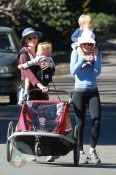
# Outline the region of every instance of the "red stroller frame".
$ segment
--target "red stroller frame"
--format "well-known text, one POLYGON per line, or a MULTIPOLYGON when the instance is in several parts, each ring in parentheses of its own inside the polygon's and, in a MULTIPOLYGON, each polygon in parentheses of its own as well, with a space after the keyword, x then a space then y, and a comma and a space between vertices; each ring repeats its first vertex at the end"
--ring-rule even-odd
MULTIPOLYGON (((51 129, 51 126, 48 126, 48 130, 46 131, 50 132, 62 134, 64 134, 66 126, 66 121, 68 113, 69 105, 70 104, 66 102, 62 102, 57 100, 43 100, 39 101, 35 100, 31 100, 33 101, 25 102, 22 106, 22 107, 18 123, 17 128, 18 131, 33 131, 35 129, 33 123, 33 119, 34 115, 40 115, 40 112, 44 113, 41 115, 46 115, 45 118, 46 116, 45 120, 49 119, 50 120, 48 125, 52 124, 50 122, 54 123, 51 129), (49 111, 52 110, 51 112, 49 111), (47 116, 48 115, 50 116, 47 116)), ((41 131, 42 131, 42 128, 39 127, 38 130, 41 131)))
MULTIPOLYGON (((79 160, 79 156, 78 131, 78 126, 76 122, 76 117, 73 110, 73 112, 71 115, 70 110, 71 103, 69 99, 69 101, 64 101, 58 100, 26 100, 22 106, 19 118, 17 125, 14 130, 14 125, 13 121, 10 121, 8 128, 7 137, 7 160, 9 163, 12 159, 13 155, 13 149, 23 150, 23 153, 30 154, 24 145, 27 145, 32 150, 32 154, 38 157, 45 156, 53 155, 58 156, 63 156, 70 152, 71 151, 73 151, 73 155, 74 165, 78 167, 79 160)), ((53 92, 70 94, 66 91, 62 90, 51 90, 53 92)))

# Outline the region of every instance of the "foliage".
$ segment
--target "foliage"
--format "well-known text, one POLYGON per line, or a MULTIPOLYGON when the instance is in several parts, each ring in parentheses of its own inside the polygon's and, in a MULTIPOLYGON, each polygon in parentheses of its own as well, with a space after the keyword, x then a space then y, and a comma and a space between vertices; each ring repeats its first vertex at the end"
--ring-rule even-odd
POLYGON ((38 30, 42 30, 44 38, 49 39, 47 40, 52 40, 53 43, 57 43, 58 47, 62 46, 60 45, 63 45, 63 41, 65 41, 64 45, 65 48, 68 42, 69 44, 69 40, 68 36, 70 35, 71 31, 71 26, 75 15, 72 11, 68 10, 69 4, 69 2, 67 5, 67 0, 59 0, 61 1, 55 0, 50 0, 52 1, 46 0, 21 0, 23 1, 17 0, 11 0, 4 4, 6 5, 1 6, 0 10, 0 14, 2 14, 2 21, 1 19, 2 25, 5 25, 15 27, 19 34, 25 27, 31 26, 37 29, 38 30))
POLYGON ((116 0, 91 0, 90 6, 91 12, 99 13, 103 12, 102 13, 113 15, 112 14, 116 15, 116 0))
POLYGON ((106 35, 110 33, 112 33, 116 31, 116 16, 112 15, 108 15, 104 13, 100 13, 96 14, 97 13, 93 13, 91 14, 90 14, 93 20, 94 25, 97 31, 101 33, 101 34, 105 34, 106 35))
POLYGON ((66 0, 59 0, 61 1, 55 0, 35 0, 31 1, 30 1, 28 5, 31 12, 33 12, 33 16, 35 16, 36 17, 34 23, 35 21, 35 26, 38 26, 38 22, 40 27, 44 34, 44 38, 49 39, 47 40, 52 40, 53 44, 57 43, 57 45, 58 47, 63 46, 63 40, 64 42, 64 46, 65 48, 68 42, 69 44, 69 38, 68 38, 71 31, 72 20, 74 19, 74 15, 72 11, 68 10, 68 5, 66 0), (61 45, 62 42, 62 46, 61 45))
POLYGON ((78 27, 77 22, 78 17, 83 13, 89 13, 93 12, 91 15, 95 26, 98 31, 104 33, 111 32, 116 30, 116 22, 115 17, 112 13, 116 14, 114 9, 116 1, 114 0, 99 0, 101 1, 96 0, 92 1, 92 0, 58 0, 1 0, 0 3, 0 19, 1 25, 9 26, 15 28, 19 35, 20 36, 23 29, 27 27, 33 27, 37 30, 38 30, 42 31, 43 35, 43 40, 50 40, 55 48, 56 49, 64 50, 66 47, 66 49, 70 47, 70 41, 71 43, 70 37, 74 30, 78 27), (108 10, 108 14, 112 14, 110 16, 103 12, 108 10))

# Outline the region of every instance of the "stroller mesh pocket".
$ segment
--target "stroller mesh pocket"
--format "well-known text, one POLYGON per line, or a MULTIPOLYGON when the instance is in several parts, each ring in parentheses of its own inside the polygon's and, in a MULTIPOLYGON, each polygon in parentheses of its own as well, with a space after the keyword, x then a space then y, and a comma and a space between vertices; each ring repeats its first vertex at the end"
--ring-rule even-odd
MULTIPOLYGON (((20 121, 24 121, 21 123, 23 124, 23 128, 32 128, 28 130, 30 130, 46 132, 52 132, 62 134, 65 132, 66 124, 66 120, 68 113, 68 107, 69 107, 68 103, 62 102, 52 103, 54 102, 34 102, 30 101, 26 104, 25 104, 26 106, 22 108, 27 109, 24 111, 22 110, 20 117, 21 118, 24 120, 20 120, 19 118, 19 127, 20 125, 20 121), (32 123, 32 127, 25 126, 27 120, 27 116, 30 120, 30 123, 32 123)), ((22 130, 21 127, 20 128, 20 130, 22 130)), ((24 129, 27 130, 29 129, 24 129)))
POLYGON ((57 108, 56 104, 51 104, 47 105, 43 104, 41 105, 39 105, 36 109, 36 113, 35 117, 34 115, 32 119, 34 127, 36 131, 40 130, 41 131, 52 132, 53 130, 56 126, 56 122, 55 120, 57 115, 56 111, 57 113, 57 108))

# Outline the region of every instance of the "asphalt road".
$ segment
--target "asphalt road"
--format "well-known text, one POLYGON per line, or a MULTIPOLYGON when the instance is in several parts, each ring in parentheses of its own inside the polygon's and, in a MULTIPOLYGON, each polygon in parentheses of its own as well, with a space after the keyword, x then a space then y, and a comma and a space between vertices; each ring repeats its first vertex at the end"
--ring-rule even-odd
MULTIPOLYGON (((16 162, 12 164, 7 163, 6 158, 6 138, 8 125, 9 121, 13 120, 16 124, 20 113, 20 108, 17 106, 10 106, 8 105, 4 106, 0 106, 0 163, 0 174, 9 175, 19 174, 24 175, 28 173, 28 175, 33 175, 42 174, 51 175, 51 174, 55 175, 62 174, 66 175, 70 174, 74 175, 78 174, 79 175, 88 175, 92 174, 96 175, 101 174, 112 175, 116 174, 116 57, 115 59, 116 51, 116 40, 112 39, 106 41, 102 46, 104 53, 104 57, 102 63, 102 72, 98 80, 98 85, 100 93, 101 98, 102 110, 102 117, 100 137, 98 141, 97 150, 102 161, 101 165, 97 166, 88 164, 89 165, 79 165, 79 167, 73 167, 73 153, 72 151, 68 154, 66 156, 62 156, 53 163, 47 163, 43 161, 41 162, 36 162, 32 161, 27 163, 20 166, 20 162, 16 162)), ((68 71, 65 75, 61 76, 54 76, 54 84, 56 88, 64 89, 69 91, 73 91, 74 78, 73 78, 68 71)), ((88 110, 87 115, 86 121, 85 130, 84 146, 86 151, 88 152, 89 144, 89 138, 91 119, 90 121, 88 110)), ((55 87, 51 83, 52 88, 55 87)), ((67 97, 63 97, 63 99, 67 97)))

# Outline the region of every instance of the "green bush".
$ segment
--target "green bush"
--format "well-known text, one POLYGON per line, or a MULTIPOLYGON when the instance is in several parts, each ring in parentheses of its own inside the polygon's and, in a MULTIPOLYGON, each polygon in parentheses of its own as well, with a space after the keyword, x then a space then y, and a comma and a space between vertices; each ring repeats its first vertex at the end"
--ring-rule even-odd
POLYGON ((114 15, 110 15, 102 13, 97 13, 99 14, 93 13, 90 14, 90 15, 92 18, 94 25, 94 26, 99 33, 104 34, 114 33, 116 30, 116 16, 114 15))

